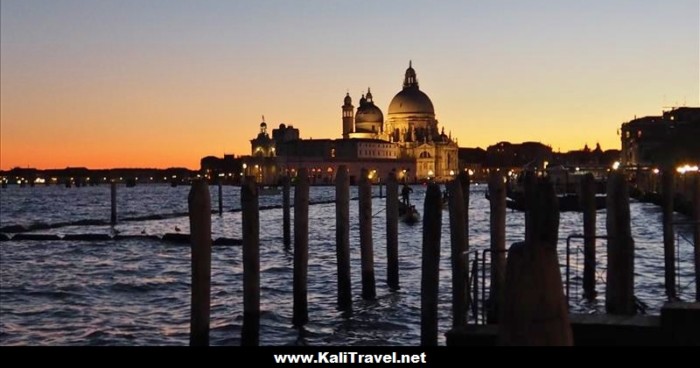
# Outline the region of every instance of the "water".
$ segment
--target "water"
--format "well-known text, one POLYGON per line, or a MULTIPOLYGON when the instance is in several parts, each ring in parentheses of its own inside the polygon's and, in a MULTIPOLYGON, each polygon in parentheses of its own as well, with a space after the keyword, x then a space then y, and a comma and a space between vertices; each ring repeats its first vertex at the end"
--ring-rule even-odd
MULTIPOLYGON (((0 241, 0 345, 186 345, 189 338, 190 248, 149 239, 132 239, 115 241, 78 242, 60 241, 0 241)), ((386 265, 384 199, 375 198, 372 205, 375 216, 373 224, 377 301, 363 301, 360 297, 360 276, 358 206, 356 199, 350 205, 353 314, 347 315, 336 310, 335 227, 335 204, 318 204, 310 206, 309 305, 309 324, 301 332, 291 326, 292 310, 292 253, 282 246, 282 211, 278 209, 262 210, 260 216, 261 262, 261 344, 266 345, 418 345, 420 340, 420 285, 421 225, 410 227, 400 222, 400 291, 391 293, 386 286, 386 265)), ((12 186, 0 191, 0 226, 46 224, 84 220, 109 220, 109 186, 75 188, 51 187, 20 188, 12 186)), ((212 345, 239 345, 242 320, 242 256, 240 247, 214 247, 212 257, 212 290, 211 341, 212 345)), ((632 233, 635 238, 635 294, 655 315, 665 300, 663 288, 663 253, 660 209, 652 205, 632 202, 632 233)), ((165 185, 141 185, 133 188, 118 187, 119 218, 187 212, 187 186, 173 188, 165 185)), ((572 252, 572 310, 587 313, 604 311, 605 240, 598 241, 598 299, 592 303, 581 301, 582 254, 572 252)), ((451 326, 451 279, 448 211, 443 211, 443 225, 439 298, 440 343, 444 345, 444 334, 451 326)), ((483 250, 489 243, 489 204, 483 194, 484 186, 472 185, 470 212, 470 249, 483 250)), ((240 208, 239 187, 224 187, 225 216, 212 216, 213 237, 241 238, 241 214, 233 211, 240 208)), ((178 228, 189 233, 189 220, 183 216, 160 220, 121 222, 114 230, 121 234, 163 235, 178 228)), ((682 239, 680 249, 681 296, 686 300, 694 298, 692 245, 682 239)), ((559 236, 560 264, 564 266, 566 235, 581 232, 582 215, 562 212, 559 236)), ((507 244, 522 240, 524 236, 524 217, 522 213, 507 212, 507 244)), ((110 226, 66 226, 37 232, 54 234, 85 233, 112 233, 110 226)), ((335 197, 333 187, 311 187, 311 202, 329 201, 335 197)), ((426 187, 416 186, 412 198, 421 212, 426 187)), ((260 197, 260 206, 281 204, 281 196, 260 197)), ((597 215, 598 234, 605 234, 605 210, 597 215)), ((211 187, 212 207, 217 208, 217 187, 211 187)), ((688 239, 691 235, 688 229, 680 228, 679 233, 688 239)), ((357 188, 352 187, 351 197, 356 198, 357 188)))

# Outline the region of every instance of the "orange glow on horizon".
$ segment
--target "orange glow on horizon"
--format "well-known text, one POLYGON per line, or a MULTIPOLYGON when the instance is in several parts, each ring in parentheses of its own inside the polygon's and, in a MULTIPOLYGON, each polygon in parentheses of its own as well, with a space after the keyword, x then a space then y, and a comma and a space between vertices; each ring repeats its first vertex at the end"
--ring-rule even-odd
MULTIPOLYGON (((329 89, 280 99, 280 95, 267 95, 261 91, 231 98, 224 85, 214 85, 210 92, 204 93, 202 88, 185 92, 169 85, 145 88, 132 86, 109 90, 99 85, 79 92, 58 92, 16 85, 15 93, 3 96, 2 120, 0 140, 0 168, 6 170, 16 167, 54 168, 73 167, 103 168, 126 167, 185 167, 197 170, 201 158, 210 155, 221 157, 225 154, 250 155, 250 141, 258 134, 260 117, 257 113, 274 101, 276 115, 285 117, 281 119, 268 115, 268 133, 282 123, 298 127, 302 138, 340 138, 342 128, 340 103, 344 97, 342 92, 332 96, 329 89), (246 107, 240 113, 235 107, 246 107)), ((551 146, 554 152, 581 149, 586 143, 592 148, 599 142, 603 149, 619 149, 620 145, 616 132, 621 123, 632 119, 626 111, 641 111, 627 105, 624 114, 610 108, 570 112, 568 105, 544 107, 526 99, 520 103, 511 103, 508 109, 499 108, 499 99, 479 96, 468 97, 473 102, 465 103, 459 97, 465 93, 449 85, 437 85, 427 77, 421 87, 433 100, 440 127, 457 139, 460 147, 485 147, 503 141, 513 142, 538 141, 551 146)), ((386 84, 372 87, 375 101, 386 115, 390 99, 401 89, 399 78, 388 78, 386 84)), ((431 75, 431 70, 417 69, 418 75, 431 75)), ((359 93, 351 94, 356 105, 359 93)))

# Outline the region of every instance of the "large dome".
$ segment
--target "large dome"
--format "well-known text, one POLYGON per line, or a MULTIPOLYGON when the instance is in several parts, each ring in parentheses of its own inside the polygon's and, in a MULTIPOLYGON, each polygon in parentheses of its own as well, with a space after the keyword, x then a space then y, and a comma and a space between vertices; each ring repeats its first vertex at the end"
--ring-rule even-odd
POLYGON ((411 87, 405 88, 397 94, 392 100, 389 106, 388 113, 390 114, 427 114, 434 115, 434 107, 429 97, 415 86, 416 87, 411 87))
POLYGON ((419 90, 418 82, 415 70, 412 67, 411 63, 409 61, 409 66, 405 73, 403 88, 392 100, 389 106, 388 113, 389 115, 396 114, 428 114, 434 117, 434 108, 430 99, 426 94, 419 90))

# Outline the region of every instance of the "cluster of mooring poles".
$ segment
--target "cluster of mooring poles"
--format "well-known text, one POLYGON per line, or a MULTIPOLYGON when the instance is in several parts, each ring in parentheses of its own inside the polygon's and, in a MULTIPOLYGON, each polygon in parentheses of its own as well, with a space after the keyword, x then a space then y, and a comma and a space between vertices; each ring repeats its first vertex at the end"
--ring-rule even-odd
MULTIPOLYGON (((504 345, 573 345, 573 339, 568 310, 569 286, 567 271, 566 294, 562 280, 557 252, 559 220, 559 205, 552 183, 545 177, 526 175, 524 180, 526 204, 525 241, 514 243, 506 252, 506 195, 505 178, 501 172, 492 172, 489 178, 490 208, 490 246, 484 253, 491 253, 490 284, 490 299, 485 303, 488 323, 498 323, 498 343, 504 345)), ((584 239, 583 297, 595 299, 596 238, 607 238, 607 269, 605 307, 608 314, 635 315, 634 278, 634 241, 631 235, 628 185, 622 172, 611 172, 607 185, 607 236, 595 236, 596 204, 594 179, 589 173, 580 183, 580 197, 583 214, 583 235, 572 236, 584 239)), ((209 344, 211 237, 211 202, 207 185, 204 181, 194 181, 188 198, 192 249, 192 300, 190 345, 205 345, 209 344)), ((452 280, 452 327, 466 326, 469 305, 476 305, 471 296, 477 284, 469 285, 469 176, 465 171, 448 184, 452 280)), ((428 184, 424 205, 421 274, 421 345, 433 346, 438 344, 438 304, 440 247, 442 228, 442 196, 438 184, 428 184)), ((241 188, 243 250, 243 290, 244 318, 242 332, 242 345, 259 345, 260 295, 259 212, 257 187, 253 177, 247 177, 241 188)), ((307 293, 309 248, 309 183, 307 170, 301 167, 297 176, 294 199, 293 270, 293 326, 301 328, 309 321, 307 293)), ((336 208, 337 306, 342 311, 352 311, 350 255, 349 177, 347 167, 339 166, 335 180, 336 208)), ((371 184, 364 168, 359 183, 359 214, 362 299, 376 299, 373 249, 371 184)), ((387 284, 391 290, 399 290, 398 233, 399 211, 398 182, 394 172, 386 178, 386 210, 387 284)), ((672 224, 670 220, 673 196, 664 195, 664 242, 666 291, 669 299, 675 298, 674 275, 672 224)), ((700 263, 699 240, 700 174, 694 184, 694 227, 696 282, 700 263)), ((285 247, 290 247, 290 177, 283 179, 283 241, 285 247)), ((113 222, 116 222, 115 191, 113 183, 113 222)), ((673 185, 666 179, 663 186, 669 189, 673 185)))

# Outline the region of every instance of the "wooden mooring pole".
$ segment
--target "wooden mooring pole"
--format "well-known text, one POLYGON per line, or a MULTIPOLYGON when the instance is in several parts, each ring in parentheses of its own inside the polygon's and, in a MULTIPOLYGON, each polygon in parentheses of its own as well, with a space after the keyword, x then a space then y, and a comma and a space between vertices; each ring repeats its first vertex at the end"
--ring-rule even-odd
POLYGON ((398 192, 398 183, 396 177, 395 172, 390 172, 386 182, 386 218, 387 264, 387 284, 391 290, 397 290, 400 288, 399 283, 398 226, 399 201, 398 192))
POLYGON ((437 308, 438 304, 439 272, 440 246, 442 218, 442 196, 438 184, 430 183, 427 189, 424 205, 421 282, 421 346, 437 346, 438 334, 437 308))
POLYGON ((244 315, 241 346, 259 346, 260 296, 260 267, 259 244, 259 204, 257 187, 254 176, 247 176, 241 189, 242 227, 243 259, 243 290, 244 315))
POLYGON ((348 171, 346 165, 339 165, 336 176, 336 247, 337 269, 337 280, 338 284, 337 295, 338 309, 346 311, 352 310, 351 278, 349 226, 349 198, 350 196, 348 171))
POLYGON ((664 251, 664 282, 666 294, 669 301, 673 301, 677 299, 675 281, 675 245, 673 219, 674 199, 674 177, 675 173, 672 168, 666 168, 662 170, 662 207, 663 229, 664 251))
POLYGON ((557 252, 559 217, 559 209, 553 185, 546 179, 537 179, 533 177, 526 189, 526 201, 531 204, 526 212, 526 241, 513 244, 508 253, 504 300, 499 321, 499 342, 504 345, 573 345, 573 339, 566 300, 564 294, 557 252))
POLYGON ((503 289, 505 281, 506 263, 506 191, 504 177, 501 172, 492 171, 490 174, 488 187, 490 202, 490 235, 491 269, 490 288, 487 318, 487 323, 497 323, 500 312, 500 307, 503 302, 503 289))
POLYGON ((290 227, 291 223, 290 208, 290 177, 287 175, 283 177, 283 238, 283 242, 285 249, 289 248, 291 244, 291 232, 290 227))
POLYGON ((583 215, 584 255, 583 286, 583 297, 589 300, 594 300, 597 295, 595 284, 596 262, 596 208, 595 185, 595 180, 592 174, 588 173, 582 179, 580 184, 581 204, 583 215))
POLYGON ((192 185, 188 198, 188 205, 190 226, 191 260, 191 307, 190 330, 190 346, 209 346, 210 306, 211 257, 211 201, 207 183, 202 180, 195 180, 192 185))
POLYGON ((117 183, 114 181, 112 181, 110 187, 111 208, 111 212, 110 221, 111 226, 115 226, 117 222, 117 183))
POLYGON ((467 322, 467 294, 468 266, 465 260, 465 256, 468 249, 465 216, 466 210, 464 205, 461 180, 458 178, 448 184, 449 194, 449 211, 451 250, 452 280, 452 313, 453 327, 465 326, 467 322))
POLYGON ((374 261, 372 237, 372 198, 371 185, 368 178, 368 170, 363 168, 361 171, 361 177, 359 183, 359 216, 360 238, 362 289, 362 299, 373 299, 376 297, 374 267, 374 261))
POLYGON ((696 301, 700 302, 700 172, 696 172, 694 176, 695 176, 692 189, 693 202, 693 222, 694 220, 693 228, 694 250, 696 295, 696 301))
POLYGON ((304 325, 308 322, 308 302, 307 298, 308 278, 308 223, 309 201, 309 185, 308 170, 305 168, 300 168, 298 172, 297 181, 295 188, 294 209, 294 257, 293 280, 293 326, 300 327, 304 325))
POLYGON ((223 216, 223 192, 222 181, 223 180, 219 179, 217 185, 218 183, 218 208, 219 216, 223 216))
POLYGON ((623 173, 615 171, 610 174, 608 181, 606 204, 607 205, 606 226, 608 236, 607 249, 607 257, 606 298, 605 305, 607 314, 630 315, 635 315, 634 288, 634 241, 631 235, 629 200, 629 193, 627 183, 623 173))

